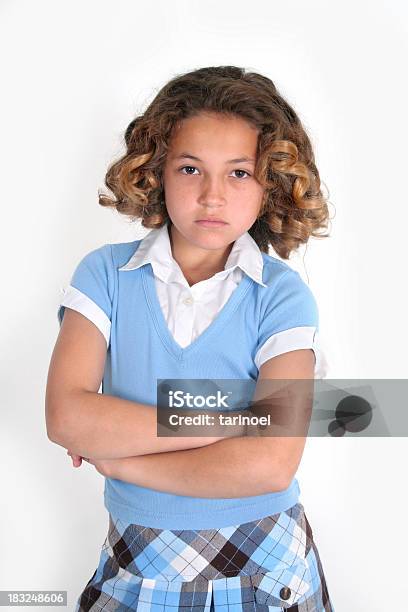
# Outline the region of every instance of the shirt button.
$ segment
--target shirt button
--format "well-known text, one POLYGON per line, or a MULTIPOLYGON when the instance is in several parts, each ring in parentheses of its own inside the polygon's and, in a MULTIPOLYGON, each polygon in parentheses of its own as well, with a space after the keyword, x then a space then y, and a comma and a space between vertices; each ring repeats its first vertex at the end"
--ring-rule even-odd
POLYGON ((286 600, 287 600, 290 598, 291 594, 291 589, 288 587, 283 587, 280 591, 280 595, 281 599, 286 600))
POLYGON ((183 301, 184 304, 189 305, 193 303, 193 299, 190 297, 186 298, 183 301))

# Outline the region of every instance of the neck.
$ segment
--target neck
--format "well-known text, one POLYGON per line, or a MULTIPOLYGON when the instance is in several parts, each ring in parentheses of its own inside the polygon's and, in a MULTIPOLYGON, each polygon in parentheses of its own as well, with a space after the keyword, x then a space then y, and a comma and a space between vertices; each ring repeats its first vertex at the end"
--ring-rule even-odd
POLYGON ((176 229, 172 223, 168 228, 169 236, 173 257, 179 266, 190 285, 200 281, 208 279, 218 272, 225 269, 225 265, 233 246, 233 242, 222 249, 210 250, 200 248, 188 242, 176 229))

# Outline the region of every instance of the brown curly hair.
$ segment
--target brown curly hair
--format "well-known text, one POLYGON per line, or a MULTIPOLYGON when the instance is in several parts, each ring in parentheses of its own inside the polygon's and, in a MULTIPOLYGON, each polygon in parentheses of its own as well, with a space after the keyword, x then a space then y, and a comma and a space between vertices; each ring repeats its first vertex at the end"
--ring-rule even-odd
POLYGON ((310 236, 326 238, 329 234, 317 233, 320 228, 326 229, 329 217, 327 203, 320 188, 321 184, 310 140, 296 113, 280 94, 272 81, 263 75, 233 66, 220 66, 202 68, 174 77, 159 91, 144 113, 131 121, 125 132, 126 153, 109 167, 105 177, 105 185, 115 196, 116 200, 99 193, 99 205, 115 208, 120 213, 136 219, 141 218, 141 225, 147 228, 158 228, 170 222, 164 199, 162 171, 173 129, 178 122, 204 111, 240 116, 259 129, 255 177, 264 188, 264 194, 258 218, 248 231, 262 251, 268 253, 269 245, 284 259, 288 259, 292 250, 296 250, 301 243, 306 243, 310 236))

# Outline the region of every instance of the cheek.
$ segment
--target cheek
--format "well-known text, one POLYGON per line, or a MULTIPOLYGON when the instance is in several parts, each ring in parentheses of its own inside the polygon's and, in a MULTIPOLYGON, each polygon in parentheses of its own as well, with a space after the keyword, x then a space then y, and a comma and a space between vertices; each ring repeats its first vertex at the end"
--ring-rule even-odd
POLYGON ((164 188, 167 206, 172 209, 177 207, 178 211, 180 208, 187 209, 193 206, 197 198, 197 192, 193 185, 189 184, 185 181, 178 181, 173 179, 164 183, 164 188))
POLYGON ((263 195, 263 188, 252 184, 245 188, 243 187, 232 196, 232 199, 239 210, 242 216, 245 216, 249 219, 255 216, 257 216, 261 206, 263 195))
POLYGON ((194 200, 185 193, 185 190, 180 190, 172 188, 170 191, 165 193, 165 204, 170 217, 178 224, 183 224, 183 220, 187 220, 195 211, 194 200))
POLYGON ((180 191, 182 187, 182 183, 180 180, 180 176, 176 173, 175 173, 173 169, 169 169, 164 171, 163 177, 164 185, 166 192, 171 192, 171 193, 180 191))

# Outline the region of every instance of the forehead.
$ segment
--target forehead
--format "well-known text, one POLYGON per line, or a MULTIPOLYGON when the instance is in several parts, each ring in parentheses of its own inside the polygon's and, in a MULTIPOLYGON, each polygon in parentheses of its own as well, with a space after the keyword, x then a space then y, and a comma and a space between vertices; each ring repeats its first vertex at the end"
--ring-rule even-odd
POLYGON ((200 113, 200 114, 180 121, 174 126, 169 144, 170 151, 174 154, 188 145, 190 149, 194 148, 196 152, 200 150, 222 151, 227 153, 254 154, 257 146, 259 130, 241 117, 235 115, 231 116, 212 113, 200 113))

